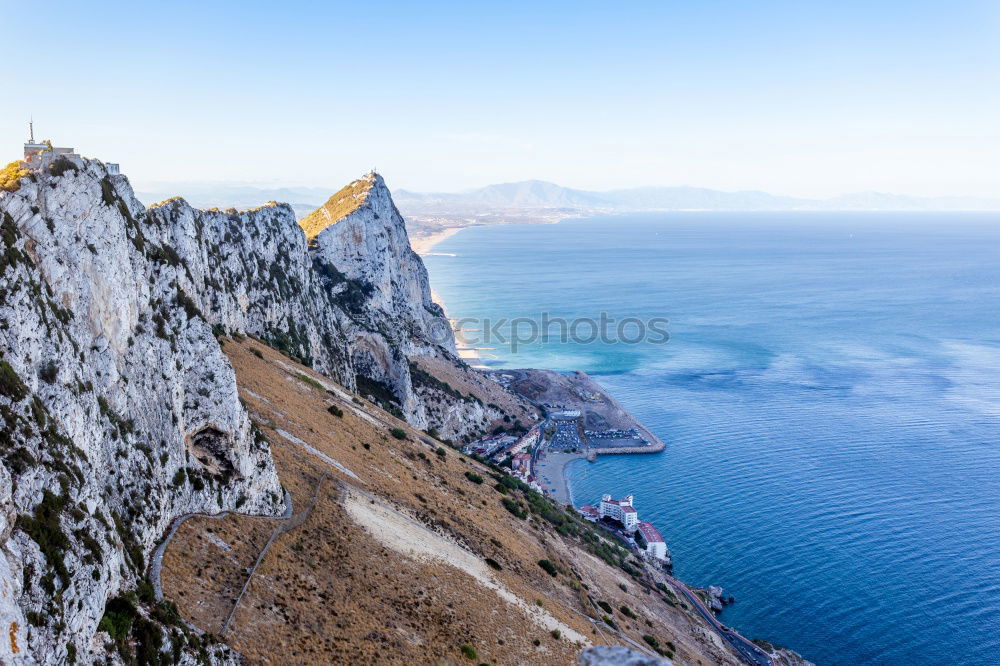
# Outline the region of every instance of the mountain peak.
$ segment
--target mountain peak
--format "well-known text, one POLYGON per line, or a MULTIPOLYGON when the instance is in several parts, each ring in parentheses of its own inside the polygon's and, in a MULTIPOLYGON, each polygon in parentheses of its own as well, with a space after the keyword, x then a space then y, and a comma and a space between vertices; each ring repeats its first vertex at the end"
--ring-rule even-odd
POLYGON ((378 173, 371 171, 361 178, 353 181, 335 193, 320 207, 300 220, 299 224, 305 233, 308 241, 314 239, 320 232, 341 220, 362 206, 368 201, 369 195, 372 191, 384 188, 384 181, 378 173))

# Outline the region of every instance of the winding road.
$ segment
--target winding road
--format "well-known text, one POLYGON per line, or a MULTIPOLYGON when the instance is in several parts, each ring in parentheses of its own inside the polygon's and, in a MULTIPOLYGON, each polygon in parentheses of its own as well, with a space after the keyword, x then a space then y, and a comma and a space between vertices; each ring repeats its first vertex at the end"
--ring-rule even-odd
MULTIPOLYGON (((248 570, 246 579, 220 631, 220 637, 225 635, 229 628, 238 607, 246 593, 257 569, 271 546, 278 537, 302 525, 310 515, 318 500, 323 483, 332 477, 329 473, 324 473, 317 483, 311 503, 302 511, 293 515, 293 506, 290 493, 286 490, 284 498, 286 511, 280 516, 250 516, 260 518, 281 521, 274 529, 258 555, 252 567, 248 570)), ((164 538, 154 551, 151 561, 149 572, 154 588, 156 601, 163 601, 162 582, 162 559, 167 547, 181 525, 187 520, 194 517, 202 517, 218 521, 233 512, 225 511, 215 514, 209 514, 193 512, 184 514, 174 519, 164 538)), ((188 627, 201 635, 205 631, 186 621, 188 627)))
MULTIPOLYGON (((180 526, 187 520, 194 517, 202 517, 214 520, 222 519, 231 513, 236 513, 240 515, 250 515, 227 511, 214 514, 210 514, 195 512, 182 514, 174 519, 164 537, 153 552, 149 569, 149 576, 154 586, 155 598, 158 602, 163 600, 163 595, 161 582, 162 566, 162 559, 166 548, 180 526)), ((287 520, 292 517, 293 508, 291 496, 286 490, 284 495, 285 511, 281 516, 251 516, 261 518, 275 520, 287 520)))
POLYGON ((748 663, 757 666, 775 666, 773 661, 767 652, 738 633, 724 626, 694 593, 682 582, 666 574, 661 574, 663 578, 688 599, 704 619, 709 622, 728 644, 748 663))
MULTIPOLYGON (((654 580, 667 584, 674 588, 685 598, 690 602, 699 613, 734 651, 748 664, 752 666, 776 666, 767 652, 738 633, 722 624, 686 584, 673 577, 654 568, 649 569, 654 580)), ((625 539, 622 535, 615 531, 606 529, 598 523, 597 525, 621 540, 629 550, 636 551, 634 544, 625 539)))

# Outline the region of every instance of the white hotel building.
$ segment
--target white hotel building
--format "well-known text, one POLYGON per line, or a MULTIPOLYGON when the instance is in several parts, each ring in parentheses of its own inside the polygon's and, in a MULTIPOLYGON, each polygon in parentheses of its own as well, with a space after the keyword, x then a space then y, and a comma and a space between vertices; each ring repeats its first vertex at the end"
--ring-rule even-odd
POLYGON ((636 530, 638 525, 638 517, 636 509, 633 506, 633 496, 630 494, 621 500, 613 500, 609 494, 602 495, 602 497, 599 509, 600 514, 600 518, 608 517, 616 520, 624 526, 626 532, 632 532, 636 530))

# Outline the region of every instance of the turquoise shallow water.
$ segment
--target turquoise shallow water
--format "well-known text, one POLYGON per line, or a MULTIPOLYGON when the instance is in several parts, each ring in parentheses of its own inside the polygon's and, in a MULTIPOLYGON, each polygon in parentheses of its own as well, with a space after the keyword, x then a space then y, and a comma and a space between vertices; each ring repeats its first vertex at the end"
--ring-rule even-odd
POLYGON ((434 248, 457 256, 426 257, 433 285, 453 316, 488 318, 550 315, 567 317, 669 317, 670 343, 628 345, 539 342, 517 350, 492 342, 495 366, 588 370, 668 445, 662 455, 613 457, 575 464, 569 473, 578 505, 610 492, 634 492, 641 517, 653 521, 667 537, 679 577, 695 585, 721 584, 738 599, 722 618, 748 635, 787 645, 820 664, 1000 664, 1000 216, 965 214, 718 214, 700 213, 598 218, 538 226, 485 227, 465 230, 434 248))

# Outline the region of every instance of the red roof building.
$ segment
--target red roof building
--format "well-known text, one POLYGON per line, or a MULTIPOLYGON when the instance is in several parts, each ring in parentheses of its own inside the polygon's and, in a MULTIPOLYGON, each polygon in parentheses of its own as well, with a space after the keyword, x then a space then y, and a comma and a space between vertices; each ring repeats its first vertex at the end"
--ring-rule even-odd
POLYGON ((667 550, 665 542, 660 532, 651 524, 647 522, 640 522, 637 526, 637 533, 646 553, 659 559, 666 559, 667 555, 667 550))

